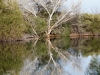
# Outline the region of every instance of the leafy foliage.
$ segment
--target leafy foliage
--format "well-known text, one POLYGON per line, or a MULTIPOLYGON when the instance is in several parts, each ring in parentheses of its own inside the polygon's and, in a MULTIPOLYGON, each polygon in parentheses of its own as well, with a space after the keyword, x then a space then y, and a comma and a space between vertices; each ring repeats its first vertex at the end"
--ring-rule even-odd
POLYGON ((39 36, 43 36, 44 32, 45 34, 46 28, 46 22, 45 18, 41 18, 39 17, 34 19, 35 23, 35 28, 39 36))
POLYGON ((17 3, 15 2, 11 3, 13 2, 6 4, 5 5, 2 1, 2 5, 0 5, 0 31, 1 29, 0 34, 0 39, 3 40, 8 40, 21 38, 22 34, 25 29, 24 20, 23 22, 23 17, 17 3))
POLYGON ((0 43, 0 75, 6 74, 10 73, 8 74, 14 75, 12 71, 15 71, 13 72, 17 74, 20 70, 22 66, 23 62, 23 60, 22 60, 24 56, 26 51, 25 52, 26 46, 24 44, 18 43, 0 43))
POLYGON ((99 34, 100 32, 100 15, 98 14, 82 14, 81 17, 82 22, 84 26, 83 27, 86 32, 89 32, 95 34, 99 34))

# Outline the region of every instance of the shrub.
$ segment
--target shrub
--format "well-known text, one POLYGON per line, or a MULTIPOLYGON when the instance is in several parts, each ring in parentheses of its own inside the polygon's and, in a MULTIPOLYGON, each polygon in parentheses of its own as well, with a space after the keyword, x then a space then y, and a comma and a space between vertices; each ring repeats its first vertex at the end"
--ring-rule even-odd
POLYGON ((91 33, 96 34, 100 33, 100 15, 98 14, 83 14, 82 13, 81 18, 83 25, 85 25, 84 31, 85 30, 91 33))
POLYGON ((0 34, 0 40, 4 40, 17 39, 21 38, 22 35, 24 30, 25 30, 25 27, 23 17, 17 3, 15 2, 13 2, 5 4, 4 5, 3 1, 0 0, 0 4, 2 1, 2 5, 0 5, 0 13, 1 11, 0 16, 0 31, 1 29, 0 34))

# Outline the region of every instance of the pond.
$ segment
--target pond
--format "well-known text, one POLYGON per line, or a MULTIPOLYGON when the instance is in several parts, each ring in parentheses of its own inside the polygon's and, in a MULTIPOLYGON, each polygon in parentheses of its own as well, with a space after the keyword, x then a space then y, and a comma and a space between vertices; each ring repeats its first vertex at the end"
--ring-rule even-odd
POLYGON ((9 42, 4 43, 0 43, 0 75, 100 75, 100 38, 77 38, 73 39, 67 38, 58 38, 56 39, 45 39, 47 40, 41 39, 32 40, 28 41, 14 42, 7 43, 9 42))

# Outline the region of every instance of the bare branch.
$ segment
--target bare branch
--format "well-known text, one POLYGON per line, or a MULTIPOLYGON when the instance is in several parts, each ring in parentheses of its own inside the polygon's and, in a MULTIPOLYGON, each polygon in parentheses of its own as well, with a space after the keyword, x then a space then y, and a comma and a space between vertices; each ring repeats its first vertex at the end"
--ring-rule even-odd
MULTIPOLYGON (((65 9, 64 10, 62 6, 68 7, 65 5, 63 5, 67 3, 67 0, 25 0, 25 3, 23 0, 21 1, 19 0, 19 4, 26 10, 30 12, 36 16, 34 17, 40 16, 36 14, 39 12, 41 12, 40 11, 45 9, 46 11, 44 12, 47 12, 48 16, 46 23, 47 21, 47 34, 48 38, 51 32, 54 28, 60 26, 58 25, 62 25, 62 23, 66 22, 75 17, 75 15, 79 10, 79 6, 80 8, 81 1, 74 5, 74 4, 71 5, 67 8, 70 8, 70 10, 65 9), (62 14, 56 16, 60 18, 58 19, 57 17, 55 21, 57 22, 52 22, 53 17, 54 19, 54 14, 56 14, 56 12, 60 12, 62 14), (41 8, 37 6, 39 6, 43 7, 41 8), (38 9, 42 9, 39 11, 38 10, 38 9)), ((34 29, 33 31, 35 32, 34 29)))
MULTIPOLYGON (((50 30, 53 31, 51 30, 58 26, 62 24, 64 22, 66 22, 75 17, 75 15, 78 10, 77 10, 79 7, 81 3, 79 2, 75 7, 74 5, 70 11, 65 13, 54 25, 52 25, 50 30), (75 14, 74 15, 74 13, 75 13, 75 14)), ((49 33, 50 33, 50 32, 49 31, 49 33)))
POLYGON ((35 2, 34 4, 31 0, 18 0, 18 2, 23 12, 27 11, 26 10, 31 13, 36 17, 37 17, 35 8, 36 8, 35 2), (34 7, 33 8, 33 6, 34 6, 34 7))
POLYGON ((33 26, 33 24, 31 24, 32 20, 28 15, 24 15, 25 19, 27 22, 31 27, 34 33, 37 37, 39 37, 36 31, 33 26))

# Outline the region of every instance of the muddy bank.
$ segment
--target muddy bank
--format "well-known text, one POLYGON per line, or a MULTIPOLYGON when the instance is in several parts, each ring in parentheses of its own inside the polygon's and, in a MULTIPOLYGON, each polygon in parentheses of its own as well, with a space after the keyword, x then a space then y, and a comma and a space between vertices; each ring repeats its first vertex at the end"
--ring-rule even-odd
POLYGON ((99 37, 100 35, 100 34, 93 34, 85 33, 81 34, 73 33, 71 35, 70 33, 70 38, 77 38, 81 37, 79 38, 84 37, 84 38, 87 37, 85 38, 90 37, 99 37))

